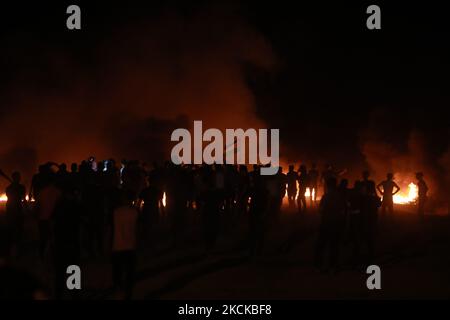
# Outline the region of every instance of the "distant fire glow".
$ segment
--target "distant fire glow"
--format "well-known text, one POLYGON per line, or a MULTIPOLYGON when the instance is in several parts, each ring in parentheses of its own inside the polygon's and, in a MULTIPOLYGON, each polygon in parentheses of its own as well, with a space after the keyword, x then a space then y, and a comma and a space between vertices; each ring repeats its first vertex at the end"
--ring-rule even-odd
MULTIPOLYGON (((309 187, 307 188, 306 189, 305 196, 306 198, 310 198, 311 196, 311 192, 309 187)), ((288 195, 287 188, 288 190, 288 184, 286 184, 285 198, 284 196, 285 201, 287 201, 288 195)), ((295 199, 297 200, 299 196, 298 181, 297 183, 297 191, 295 199)), ((314 200, 315 192, 317 191, 313 190, 312 193, 312 197, 314 200)), ((321 199, 319 198, 321 197, 317 197, 317 200, 321 199)))
MULTIPOLYGON (((395 204, 405 205, 406 204, 413 204, 417 201, 418 195, 418 187, 415 183, 410 183, 408 186, 407 191, 401 192, 398 194, 394 195, 393 200, 395 204)), ((305 197, 307 198, 311 197, 310 188, 306 188, 305 197)), ((286 191, 284 200, 286 204, 288 200, 288 198, 287 189, 286 191)), ((298 190, 295 199, 298 199, 299 194, 298 190)), ((313 190, 313 199, 315 194, 315 190, 313 190)), ((317 200, 320 200, 320 196, 317 196, 317 200)), ((288 186, 289 185, 286 185, 286 190, 288 186)))
MULTIPOLYGON (((394 195, 393 200, 395 204, 411 204, 415 203, 418 197, 418 186, 413 183, 408 184, 408 190, 407 192, 394 195)), ((0 195, 0 202, 7 202, 8 199, 5 193, 0 195)), ((310 198, 311 194, 310 188, 306 188, 305 197, 310 198)), ((163 207, 166 207, 166 194, 164 191, 162 202, 163 207)), ((286 191, 285 196, 287 201, 287 190, 286 191)), ((315 190, 313 190, 313 199, 315 194, 315 190)), ((26 196, 26 201, 29 201, 28 196, 26 196)), ((298 190, 297 192, 296 199, 298 198, 298 190)), ((32 203, 35 199, 31 199, 32 203)), ((287 184, 285 188, 287 189, 287 184)), ((319 199, 319 197, 316 198, 319 199)))
MULTIPOLYGON (((7 202, 8 199, 6 194, 4 193, 0 195, 0 203, 3 202, 7 202)), ((25 198, 26 201, 30 201, 29 197, 27 194, 25 198)), ((32 197, 31 202, 34 202, 34 200, 32 197)))

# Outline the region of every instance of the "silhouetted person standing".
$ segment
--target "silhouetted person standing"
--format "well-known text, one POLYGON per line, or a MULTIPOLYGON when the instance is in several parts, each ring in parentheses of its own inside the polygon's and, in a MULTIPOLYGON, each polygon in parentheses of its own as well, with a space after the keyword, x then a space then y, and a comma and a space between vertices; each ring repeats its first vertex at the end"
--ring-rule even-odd
POLYGON ((70 174, 67 170, 67 168, 66 164, 63 163, 59 165, 58 170, 56 173, 57 183, 61 185, 66 185, 70 184, 70 174))
POLYGON ((326 191, 320 202, 320 210, 321 220, 319 230, 319 234, 316 246, 315 261, 316 267, 323 271, 327 271, 327 267, 324 261, 324 257, 327 252, 329 255, 329 266, 333 271, 337 271, 339 264, 339 249, 343 231, 345 226, 345 220, 346 204, 341 192, 337 188, 337 182, 335 178, 329 178, 326 182, 326 191))
POLYGON ((289 205, 290 209, 295 207, 295 202, 298 190, 297 185, 298 175, 296 171, 294 170, 294 166, 290 164, 289 169, 289 170, 286 176, 287 180, 287 186, 288 184, 287 191, 289 205))
POLYGON ((287 178, 286 174, 283 173, 283 169, 280 165, 277 175, 274 177, 278 178, 276 179, 278 188, 277 191, 278 191, 277 198, 277 205, 276 209, 277 215, 280 213, 282 206, 283 198, 285 197, 286 193, 287 178))
POLYGON ((38 221, 40 240, 40 244, 39 248, 40 256, 43 260, 46 250, 50 242, 51 238, 52 229, 51 228, 51 220, 58 200, 61 195, 60 189, 55 186, 55 180, 53 174, 50 169, 48 170, 43 177, 42 185, 40 187, 39 193, 35 193, 36 195, 36 203, 35 203, 38 215, 39 223, 38 221))
POLYGON ((361 194, 361 235, 363 244, 367 247, 367 262, 370 263, 374 260, 375 247, 375 238, 377 223, 377 211, 380 204, 380 199, 376 193, 376 189, 374 181, 369 180, 370 174, 368 171, 363 171, 363 180, 359 182, 359 186, 361 194))
POLYGON ((267 188, 268 194, 268 215, 272 222, 278 221, 280 210, 281 212, 282 200, 286 193, 286 175, 282 171, 282 167, 279 167, 278 171, 276 175, 269 176, 265 179, 265 183, 267 188))
POLYGON ((306 211, 306 197, 305 195, 308 184, 308 178, 306 166, 302 165, 301 165, 299 170, 298 181, 299 189, 297 201, 298 209, 299 213, 305 213, 306 211))
POLYGON ((417 174, 416 172, 416 178, 418 181, 418 214, 421 219, 425 218, 424 217, 425 211, 425 204, 427 200, 428 187, 423 177, 423 173, 422 172, 418 172, 417 174))
POLYGON ((259 173, 259 169, 255 169, 252 181, 249 212, 250 220, 249 226, 250 240, 250 255, 257 255, 261 253, 264 245, 266 227, 269 201, 269 192, 266 185, 265 176, 261 176, 259 173))
POLYGON ((393 196, 399 192, 400 191, 400 187, 393 180, 393 176, 392 172, 387 174, 387 179, 378 184, 377 187, 378 192, 383 196, 381 209, 383 217, 386 213, 387 210, 390 217, 393 215, 394 208, 393 210, 394 205, 393 196))
POLYGON ((353 189, 348 191, 348 217, 349 221, 348 226, 349 238, 352 248, 352 261, 353 267, 360 263, 360 250, 362 238, 362 212, 364 197, 361 190, 361 185, 360 181, 356 181, 353 189))
MULTIPOLYGON (((85 182, 83 193, 83 201, 85 218, 86 222, 87 240, 88 252, 91 257, 97 257, 102 255, 104 251, 104 243, 105 219, 103 191, 101 180, 102 171, 95 172, 91 168, 87 173, 87 178, 85 182)), ((102 163, 100 163, 98 167, 102 168, 102 163)))
POLYGON ((5 189, 8 200, 6 204, 6 213, 7 221, 10 230, 13 237, 13 242, 16 247, 21 240, 22 236, 24 220, 23 202, 25 201, 26 190, 25 186, 20 183, 21 179, 21 176, 19 172, 14 172, 12 175, 12 183, 5 189))
POLYGON ((113 233, 112 256, 113 282, 115 289, 121 293, 123 293, 126 299, 130 299, 132 295, 132 291, 134 283, 136 258, 136 249, 138 210, 133 205, 134 193, 124 191, 120 196, 120 205, 113 211, 113 233))
POLYGON ((66 284, 67 276, 66 270, 69 265, 80 265, 81 254, 80 249, 80 215, 77 195, 74 186, 70 184, 61 184, 57 186, 61 192, 61 197, 57 200, 53 217, 54 227, 54 255, 53 253, 55 276, 55 296, 57 299, 64 298, 65 295, 70 295, 75 299, 78 295, 78 290, 67 290, 66 284))
POLYGON ((166 192, 167 214, 170 220, 172 236, 172 246, 176 247, 182 244, 182 239, 186 231, 187 219, 187 206, 189 193, 187 189, 186 175, 185 174, 180 166, 168 167, 168 172, 166 184, 166 192))
POLYGON ((346 204, 346 216, 347 216, 349 204, 350 199, 350 190, 348 187, 349 182, 348 181, 347 179, 342 179, 339 184, 338 189, 338 190, 340 193, 342 198, 346 204))
POLYGON ((317 169, 317 165, 313 162, 311 170, 309 170, 308 175, 308 182, 310 190, 310 195, 311 203, 315 203, 317 195, 318 189, 319 176, 319 172, 317 169))
MULTIPOLYGON (((153 234, 157 225, 158 225, 160 216, 159 211, 159 200, 163 192, 159 189, 154 181, 148 179, 148 186, 141 191, 139 198, 143 201, 142 212, 140 217, 141 235, 141 239, 147 240, 154 239, 153 234)), ((149 244, 153 246, 153 243, 149 244)))
POLYGON ((238 211, 239 215, 237 216, 240 216, 247 213, 248 208, 250 183, 250 179, 248 171, 246 166, 244 165, 240 165, 239 168, 239 174, 238 195, 237 199, 238 203, 238 211))
POLYGON ((163 203, 163 200, 165 188, 165 179, 164 168, 159 166, 156 162, 153 164, 153 168, 148 174, 149 178, 154 184, 161 192, 158 201, 161 212, 161 216, 165 215, 163 203))
POLYGON ((202 220, 202 226, 203 238, 206 252, 210 252, 215 247, 220 228, 220 213, 223 202, 223 190, 221 187, 221 183, 217 183, 216 176, 217 171, 213 172, 210 166, 207 173, 204 177, 204 181, 206 188, 202 196, 204 206, 201 214, 202 220))
POLYGON ((336 180, 336 175, 334 171, 332 166, 330 164, 326 164, 321 176, 321 180, 323 185, 323 189, 324 195, 327 191, 327 183, 326 183, 328 179, 335 178, 336 180))
POLYGON ((80 175, 78 171, 78 166, 76 163, 72 163, 71 166, 71 171, 69 174, 69 182, 73 189, 77 195, 79 199, 81 197, 82 185, 80 175))

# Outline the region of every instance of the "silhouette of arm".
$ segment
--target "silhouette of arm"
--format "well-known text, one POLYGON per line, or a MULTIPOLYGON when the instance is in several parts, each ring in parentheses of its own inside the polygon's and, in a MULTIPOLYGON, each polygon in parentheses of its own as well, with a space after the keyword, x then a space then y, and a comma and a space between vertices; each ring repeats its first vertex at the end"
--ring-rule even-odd
POLYGON ((24 186, 21 193, 21 199, 19 200, 24 201, 26 200, 26 187, 24 186))
POLYGON ((400 188, 394 181, 393 185, 395 189, 396 188, 397 189, 393 192, 392 196, 393 195, 397 194, 400 190, 400 188))
POLYGON ((12 181, 0 168, 0 176, 2 176, 3 177, 11 183, 12 183, 12 181))
POLYGON ((29 195, 29 200, 30 200, 35 197, 34 196, 35 182, 36 178, 33 176, 30 186, 29 192, 28 197, 29 195))
POLYGON ((31 183, 28 195, 28 196, 31 201, 33 194, 32 195, 33 190, 33 186, 31 183))
POLYGON ((384 195, 384 190, 381 189, 381 187, 383 184, 383 182, 382 182, 378 184, 376 188, 378 192, 382 195, 384 195))

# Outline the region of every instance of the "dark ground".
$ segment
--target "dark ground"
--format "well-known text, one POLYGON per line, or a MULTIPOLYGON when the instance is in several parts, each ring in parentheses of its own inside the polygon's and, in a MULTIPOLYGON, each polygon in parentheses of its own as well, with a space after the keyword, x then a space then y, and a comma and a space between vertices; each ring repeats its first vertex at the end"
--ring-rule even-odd
MULTIPOLYGON (((268 234, 264 252, 259 257, 249 257, 245 245, 245 219, 238 227, 225 224, 216 250, 209 254, 205 254, 198 235, 199 229, 194 229, 187 235, 183 245, 176 249, 169 249, 169 241, 164 235, 156 246, 139 249, 137 282, 133 298, 138 299, 363 299, 369 298, 406 299, 450 298, 450 216, 429 216, 421 225, 410 207, 401 206, 392 221, 381 221, 378 229, 376 255, 376 262, 381 268, 382 290, 367 290, 365 267, 353 268, 349 263, 351 252, 349 243, 344 243, 342 255, 342 270, 337 274, 324 274, 315 269, 312 262, 318 221, 317 211, 311 211, 303 218, 285 208, 277 225, 272 225, 268 234)), ((81 298, 86 299, 114 299, 111 287, 111 270, 107 253, 103 258, 83 259, 81 298)), ((34 274, 46 285, 51 288, 50 264, 40 262, 37 256, 36 240, 37 234, 34 220, 30 217, 26 223, 27 237, 16 264, 34 274)), ((168 228, 166 224, 161 227, 161 235, 168 228)), ((191 224, 196 222, 194 216, 191 224)))

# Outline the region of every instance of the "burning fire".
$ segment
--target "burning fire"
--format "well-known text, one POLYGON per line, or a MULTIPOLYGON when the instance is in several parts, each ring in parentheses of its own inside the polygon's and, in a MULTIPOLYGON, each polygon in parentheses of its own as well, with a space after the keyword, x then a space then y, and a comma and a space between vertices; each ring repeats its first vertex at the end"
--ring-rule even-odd
MULTIPOLYGON (((307 189, 306 187, 305 197, 307 198, 311 197, 311 192, 309 186, 307 189)), ((287 183, 286 185, 286 189, 284 198, 287 202, 288 196, 288 191, 287 193, 288 185, 287 183)), ((299 189, 297 188, 297 193, 295 197, 296 201, 298 199, 299 193, 299 189)), ((313 190, 312 193, 313 198, 314 198, 316 190, 313 190)), ((319 200, 319 197, 317 197, 317 200, 319 200)), ((297 183, 297 187, 298 187, 298 181, 297 183)))
MULTIPOLYGON (((394 195, 393 200, 395 204, 411 204, 415 202, 417 200, 418 196, 418 187, 415 183, 410 183, 408 186, 408 192, 406 193, 398 194, 394 195)), ((0 195, 0 203, 5 202, 8 200, 8 199, 5 193, 4 193, 0 195)), ((166 193, 164 192, 162 201, 162 205, 166 208, 166 193)), ((305 193, 305 197, 310 198, 311 194, 310 188, 307 188, 305 193)), ((27 194, 26 199, 26 201, 29 201, 29 198, 27 194)), ((287 198, 287 191, 286 189, 285 197, 287 198)), ((315 190, 313 190, 313 198, 315 194, 315 190)), ((296 199, 298 198, 298 190, 297 192, 296 199)), ((31 199, 32 203, 35 199, 31 199)), ((287 190, 287 186, 286 184, 286 188, 287 190)))
POLYGON ((393 196, 393 200, 395 204, 411 204, 415 202, 418 197, 418 187, 415 183, 410 183, 408 186, 408 193, 401 194, 397 194, 393 196))
MULTIPOLYGON (((305 193, 305 197, 311 197, 311 193, 310 188, 307 188, 305 193)), ((315 195, 316 190, 313 190, 312 192, 312 196, 314 199, 315 195)), ((297 194, 296 199, 298 196, 298 191, 297 194)))
MULTIPOLYGON (((0 203, 5 202, 7 202, 8 198, 6 194, 4 193, 0 195, 0 203)), ((30 201, 28 194, 27 196, 26 194, 25 199, 28 203, 28 201, 34 202, 35 200, 32 198, 30 201)))
MULTIPOLYGON (((397 194, 393 196, 393 200, 395 204, 414 204, 416 201, 418 197, 418 186, 415 184, 411 182, 408 186, 408 191, 397 194)), ((305 198, 309 198, 311 194, 310 188, 307 188, 305 194, 305 198)), ((285 201, 287 201, 288 195, 286 189, 285 197, 285 201)), ((296 195, 295 199, 298 199, 299 191, 297 191, 297 195, 296 195)), ((315 190, 313 190, 313 197, 314 199, 314 194, 315 190)), ((318 195, 317 200, 321 199, 318 195)), ((286 184, 286 188, 287 190, 287 186, 286 184)))
POLYGON ((163 207, 166 207, 166 194, 164 191, 163 195, 162 202, 163 207))

